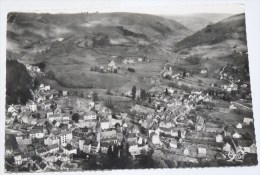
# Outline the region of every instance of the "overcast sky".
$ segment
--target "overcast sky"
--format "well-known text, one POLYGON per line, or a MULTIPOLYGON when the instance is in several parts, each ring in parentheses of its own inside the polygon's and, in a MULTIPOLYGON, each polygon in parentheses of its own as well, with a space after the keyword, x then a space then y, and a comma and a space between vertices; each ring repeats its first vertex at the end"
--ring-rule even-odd
MULTIPOLYGON (((122 11, 130 12, 143 13, 153 14, 170 15, 180 15, 196 13, 226 13, 235 14, 244 13, 244 6, 240 4, 225 4, 197 5, 176 5, 170 6, 172 5, 167 6, 163 5, 161 6, 157 4, 158 5, 154 6, 151 3, 150 6, 144 7, 131 7, 130 9, 128 5, 128 7, 124 9, 123 7, 119 10, 122 11)), ((103 10, 99 11, 102 12, 102 11, 103 10)))
POLYGON ((198 0, 190 1, 188 2, 180 0, 174 0, 176 1, 168 0, 130 0, 124 0, 102 1, 98 0, 94 1, 87 1, 81 0, 73 1, 49 0, 45 0, 33 1, 36 3, 30 3, 30 5, 25 1, 16 1, 12 6, 11 1, 6 1, 6 3, 9 3, 9 8, 13 9, 8 11, 34 12, 41 13, 41 12, 56 13, 71 13, 88 12, 92 13, 97 11, 101 13, 106 12, 126 12, 141 13, 163 15, 179 15, 197 13, 226 13, 233 14, 244 13, 244 6, 237 2, 235 3, 230 0, 229 1, 217 0, 207 0, 198 2, 198 0))

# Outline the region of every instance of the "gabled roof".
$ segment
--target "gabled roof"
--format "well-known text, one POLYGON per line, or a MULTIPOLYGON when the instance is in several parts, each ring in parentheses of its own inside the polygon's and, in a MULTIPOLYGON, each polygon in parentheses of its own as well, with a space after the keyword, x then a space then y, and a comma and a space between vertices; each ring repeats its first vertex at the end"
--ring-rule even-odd
POLYGON ((106 147, 107 149, 110 145, 110 143, 106 142, 101 142, 101 147, 106 147))
POLYGON ((98 146, 98 142, 94 142, 90 145, 93 147, 97 147, 98 146))
POLYGON ((73 146, 71 144, 67 144, 64 148, 67 150, 73 150, 73 146))
POLYGON ((56 144, 49 145, 48 148, 49 150, 57 148, 59 148, 59 146, 56 142, 56 144))
POLYGON ((58 159, 55 163, 59 168, 61 166, 63 162, 59 160, 58 159))
POLYGON ((39 166, 41 169, 45 169, 47 166, 48 165, 43 162, 42 161, 39 165, 39 166))
POLYGON ((84 145, 90 145, 92 141, 91 139, 86 139, 84 145))

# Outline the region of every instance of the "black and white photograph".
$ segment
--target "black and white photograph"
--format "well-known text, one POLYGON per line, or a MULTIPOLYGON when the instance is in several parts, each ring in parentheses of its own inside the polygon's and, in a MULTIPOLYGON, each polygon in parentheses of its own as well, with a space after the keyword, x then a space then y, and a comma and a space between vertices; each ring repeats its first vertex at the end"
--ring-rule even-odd
POLYGON ((171 10, 160 11, 152 10, 98 10, 74 12, 9 11, 5 17, 6 54, 5 63, 5 96, 2 96, 6 106, 1 106, 4 112, 3 154, 4 173, 72 172, 141 169, 179 169, 221 167, 253 167, 258 165, 255 116, 252 102, 253 96, 249 61, 251 56, 248 51, 246 13, 244 4, 229 4, 209 5, 198 4, 193 6, 183 5, 171 10))

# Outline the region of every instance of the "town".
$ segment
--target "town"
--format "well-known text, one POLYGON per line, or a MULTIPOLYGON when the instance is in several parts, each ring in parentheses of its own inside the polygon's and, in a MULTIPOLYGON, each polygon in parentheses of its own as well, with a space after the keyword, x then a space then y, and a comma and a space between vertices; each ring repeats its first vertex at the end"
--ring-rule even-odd
MULTIPOLYGON (((222 86, 223 92, 191 90, 174 86, 166 86, 156 83, 150 90, 138 89, 134 86, 121 96, 129 98, 128 104, 106 103, 98 98, 98 94, 91 90, 86 97, 80 97, 68 91, 53 89, 50 85, 41 83, 35 90, 31 91, 33 99, 27 101, 26 105, 6 105, 6 145, 5 158, 6 170, 13 172, 23 171, 32 172, 61 171, 74 171, 103 169, 148 168, 157 167, 161 168, 194 167, 210 166, 247 165, 257 156, 252 114, 252 109, 244 104, 243 101, 230 101, 227 94, 234 94, 236 90, 249 88, 247 84, 241 81, 235 81, 233 76, 228 85, 222 86), (232 118, 232 115, 240 114, 244 117, 232 118)), ((171 67, 164 67, 160 75, 154 79, 159 82, 165 79, 176 79, 181 82, 187 77, 192 76, 189 72, 173 74, 171 67)), ((26 64, 26 68, 31 76, 35 77, 39 74, 45 76, 37 66, 26 64)), ((220 79, 227 77, 230 72, 227 65, 220 73, 220 79)), ((108 71, 114 72, 118 68, 112 60, 108 65, 108 71)), ((202 69, 200 74, 207 74, 208 70, 202 69)), ((250 93, 246 92, 245 99, 250 97, 250 93)))

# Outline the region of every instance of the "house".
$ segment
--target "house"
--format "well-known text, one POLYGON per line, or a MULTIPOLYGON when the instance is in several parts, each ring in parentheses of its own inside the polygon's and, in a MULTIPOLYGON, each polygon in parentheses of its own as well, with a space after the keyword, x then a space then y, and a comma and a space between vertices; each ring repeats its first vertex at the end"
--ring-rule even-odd
POLYGON ((161 143, 160 139, 159 134, 153 133, 151 135, 152 139, 152 143, 156 145, 157 144, 161 144, 161 143))
POLYGON ((26 105, 28 106, 30 111, 32 112, 36 112, 37 110, 37 105, 34 101, 30 100, 29 100, 26 105))
POLYGON ((42 171, 46 171, 47 167, 48 167, 46 163, 42 162, 39 164, 39 168, 40 167, 42 171))
POLYGON ((45 91, 49 91, 51 89, 49 85, 47 85, 43 88, 45 91))
POLYGON ((230 152, 231 150, 231 146, 228 142, 224 144, 222 148, 222 150, 226 152, 230 152))
POLYGON ((44 139, 44 144, 47 145, 52 145, 56 144, 59 145, 60 144, 60 140, 58 136, 50 135, 50 136, 44 139))
POLYGON ((55 144, 50 145, 47 147, 49 151, 49 153, 55 153, 59 151, 59 146, 56 142, 55 144))
POLYGON ((105 130, 109 128, 110 126, 110 122, 106 119, 102 119, 100 123, 100 128, 103 130, 105 130))
POLYGON ((62 91, 62 96, 67 96, 68 94, 68 92, 66 91, 62 91))
POLYGON ((138 151, 139 151, 138 146, 139 145, 135 142, 130 142, 129 145, 129 152, 132 154, 138 151))
POLYGON ((116 130, 112 130, 110 131, 105 131, 100 133, 100 138, 101 140, 107 138, 117 137, 117 135, 116 130))
POLYGON ((48 154, 48 149, 45 147, 37 149, 35 151, 37 155, 42 156, 46 156, 44 155, 48 154))
POLYGON ((171 139, 169 145, 171 148, 176 148, 177 150, 177 140, 175 139, 171 139))
POLYGON ((206 152, 206 148, 199 147, 198 150, 198 157, 206 157, 207 156, 206 152))
POLYGON ((238 139, 242 137, 235 129, 234 130, 231 135, 232 135, 233 138, 238 139))
POLYGON ((204 129, 205 127, 205 123, 203 122, 205 122, 203 117, 199 116, 198 117, 197 122, 195 126, 195 129, 198 131, 200 131, 204 129))
POLYGON ((54 121, 55 120, 59 122, 61 122, 63 117, 62 114, 53 114, 49 116, 48 119, 48 120, 50 123, 54 121))
POLYGON ((67 144, 64 148, 63 146, 63 150, 64 154, 70 155, 71 154, 77 154, 77 149, 70 144, 67 144))
POLYGON ((165 134, 170 135, 172 130, 171 128, 159 127, 160 131, 160 132, 165 134))
POLYGON ((234 125, 236 128, 241 129, 242 128, 242 124, 240 122, 236 122, 234 125))
POLYGON ((115 60, 111 60, 109 64, 108 63, 108 68, 109 66, 112 70, 112 71, 116 69, 117 69, 117 67, 114 61, 115 60))
POLYGON ((44 137, 45 135, 42 128, 36 128, 31 130, 29 135, 31 139, 34 138, 35 138, 39 139, 44 137))
POLYGON ((89 112, 85 112, 83 115, 84 120, 96 120, 97 118, 97 116, 95 112, 93 111, 88 111, 89 112))
POLYGON ((94 153, 98 153, 100 149, 100 143, 95 141, 96 142, 92 142, 91 147, 91 152, 94 153))
POLYGON ((110 143, 106 142, 102 142, 100 143, 101 153, 107 154, 108 149, 110 145, 110 143))
POLYGON ((137 142, 137 138, 135 133, 129 133, 127 140, 129 142, 137 142))
POLYGON ((66 144, 69 143, 72 139, 73 137, 72 132, 68 131, 65 131, 61 133, 60 136, 60 142, 62 146, 68 145, 66 144))
POLYGON ((201 72, 199 73, 203 74, 207 74, 208 73, 208 69, 206 68, 201 69, 201 72))
POLYGON ((256 154, 257 152, 256 148, 256 144, 251 141, 241 141, 237 144, 243 148, 244 152, 249 153, 256 154))
POLYGON ((58 161, 54 162, 54 166, 58 169, 60 169, 60 168, 63 163, 61 160, 56 160, 58 161))
POLYGON ((54 114, 52 110, 50 108, 49 110, 47 110, 46 114, 47 118, 48 120, 50 116, 54 114))
POLYGON ((222 143, 223 141, 223 136, 221 134, 217 134, 216 137, 216 142, 218 143, 222 143))
POLYGON ((18 154, 14 156, 14 160, 16 165, 21 165, 22 163, 22 155, 20 154, 18 154))
POLYGON ((91 144, 92 140, 88 139, 87 138, 84 142, 83 149, 84 154, 85 153, 89 153, 91 150, 91 144))
POLYGON ((245 117, 243 120, 243 124, 244 123, 248 125, 252 123, 253 125, 253 118, 249 118, 245 117))

